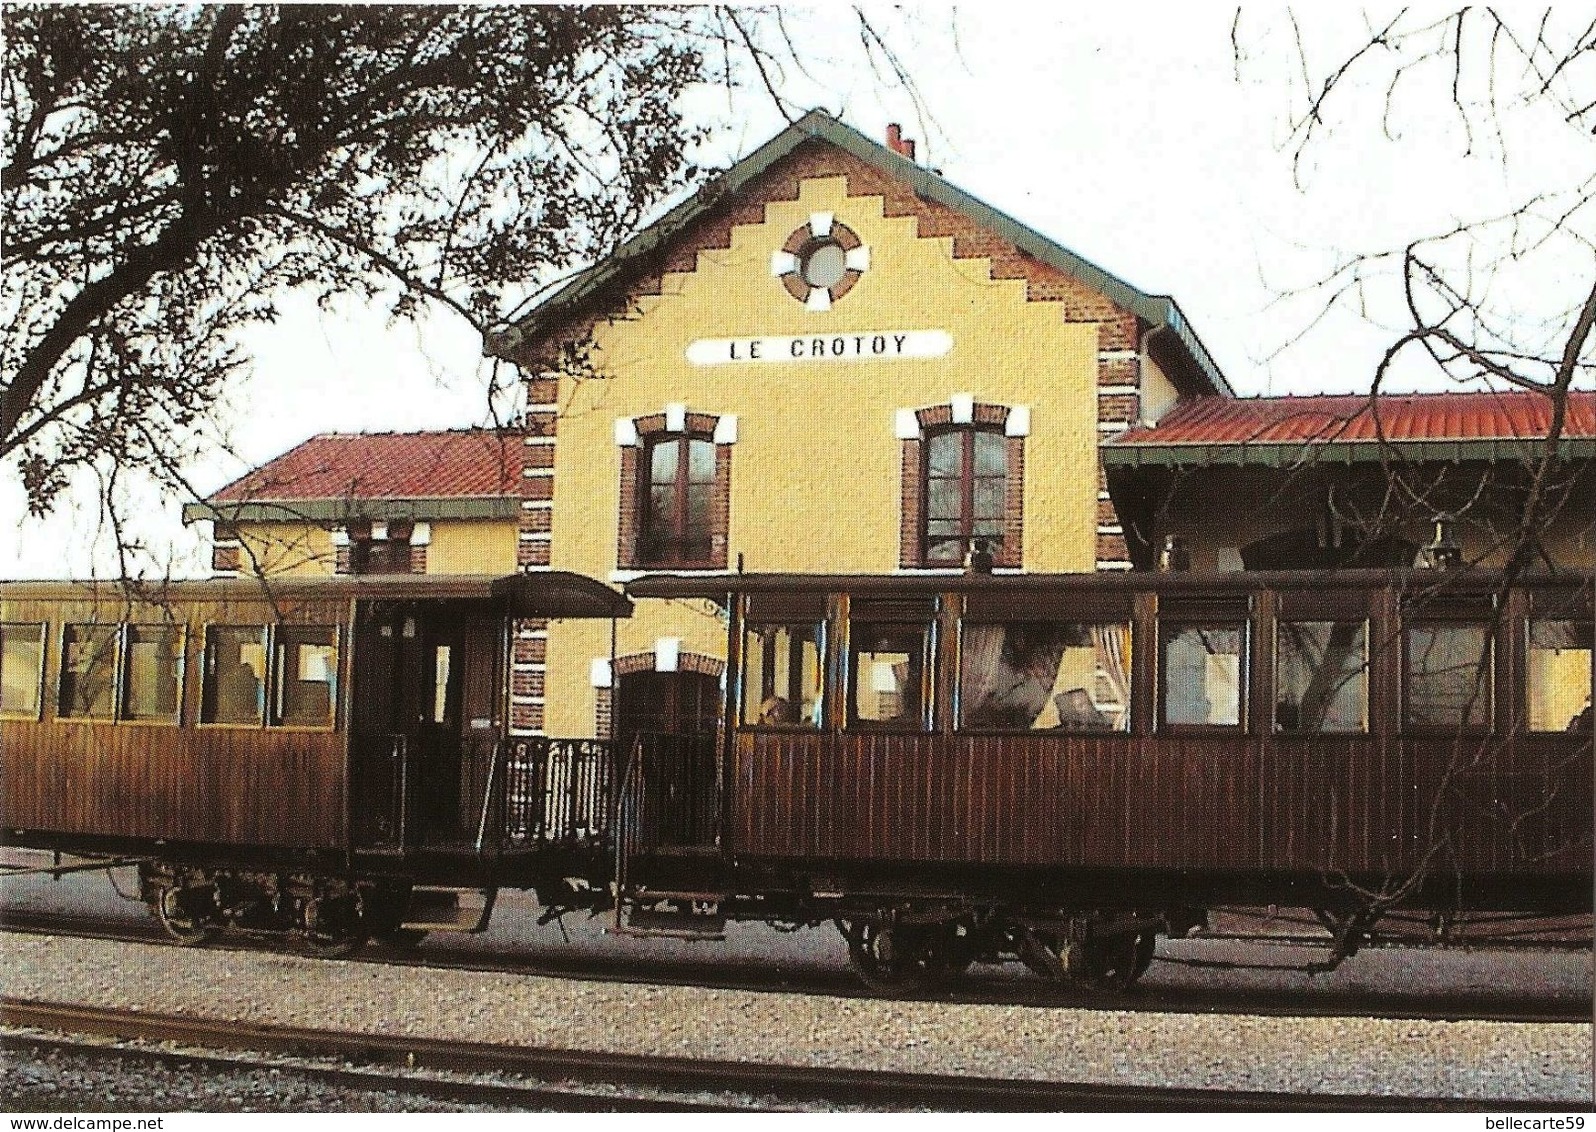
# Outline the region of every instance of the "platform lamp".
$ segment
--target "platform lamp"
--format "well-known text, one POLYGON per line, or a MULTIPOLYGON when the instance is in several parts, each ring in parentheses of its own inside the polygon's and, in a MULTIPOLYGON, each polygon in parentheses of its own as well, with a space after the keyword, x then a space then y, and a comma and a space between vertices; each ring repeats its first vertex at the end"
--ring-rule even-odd
POLYGON ((1445 512, 1436 514, 1434 521, 1434 532, 1431 542, 1422 549, 1423 564, 1428 568, 1446 571, 1462 566, 1463 550, 1457 537, 1455 516, 1445 512))
POLYGON ((1166 537, 1158 559, 1158 572, 1184 572, 1191 570, 1191 554, 1184 539, 1180 536, 1171 534, 1166 537))

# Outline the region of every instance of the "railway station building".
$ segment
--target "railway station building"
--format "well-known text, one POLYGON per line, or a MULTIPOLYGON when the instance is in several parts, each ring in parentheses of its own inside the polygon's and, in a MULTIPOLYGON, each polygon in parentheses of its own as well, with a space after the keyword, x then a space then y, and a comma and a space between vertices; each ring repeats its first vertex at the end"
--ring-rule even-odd
MULTIPOLYGON (((1170 556, 1202 571, 1407 564, 1434 538, 1439 515, 1468 558, 1499 559, 1524 508, 1550 421, 1545 399, 1530 393, 1239 399, 1173 298, 1145 293, 958 189, 915 160, 914 145, 890 127, 883 145, 820 113, 810 113, 486 343, 487 353, 521 368, 529 402, 519 431, 318 436, 187 509, 187 518, 214 522, 217 573, 505 573, 561 569, 620 586, 646 573, 914 574, 989 569, 1045 573, 1153 569, 1170 556)), ((645 600, 614 632, 603 622, 524 622, 515 641, 510 712, 514 730, 568 736, 714 727, 726 657, 724 610, 710 600, 645 600)), ((1540 486, 1557 517, 1537 533, 1536 553, 1549 562, 1590 567, 1596 556, 1596 393, 1571 395, 1554 481, 1540 486)))

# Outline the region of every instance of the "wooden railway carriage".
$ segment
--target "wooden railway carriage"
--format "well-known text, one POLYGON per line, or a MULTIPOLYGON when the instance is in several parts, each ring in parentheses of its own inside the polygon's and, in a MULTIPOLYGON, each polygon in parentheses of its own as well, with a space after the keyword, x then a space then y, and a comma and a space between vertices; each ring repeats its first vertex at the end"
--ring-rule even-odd
MULTIPOLYGON (((714 837, 700 819, 698 847, 639 829, 625 890, 640 908, 675 908, 680 924, 742 914, 838 919, 865 978, 884 987, 908 986, 991 952, 1016 954, 1038 969, 1123 986, 1147 966, 1156 932, 1183 932, 1216 905, 1244 903, 1312 907, 1335 933, 1336 958, 1351 952, 1392 908, 1429 911, 1439 937, 1459 912, 1590 913, 1592 885, 1592 575, 1583 572, 1510 585, 1497 573, 1417 570, 1404 572, 865 577, 656 576, 631 583, 634 598, 715 598, 728 611, 730 672, 714 837)), ((662 830, 685 804, 638 779, 681 780, 679 752, 644 753, 631 773, 628 798, 662 830)))
POLYGON ((715 936, 729 918, 842 927, 856 968, 876 988, 906 990, 980 960, 1019 958, 1045 975, 1124 987, 1148 965, 1158 933, 1185 933, 1218 905, 1273 904, 1313 908, 1333 933, 1335 962, 1403 912, 1427 914, 1430 939, 1445 943, 1470 916, 1591 915, 1593 577, 1589 571, 1508 581, 1485 571, 1192 574, 650 577, 630 584, 636 599, 711 598, 727 616, 728 681, 717 734, 640 735, 628 742, 508 736, 509 636, 524 619, 628 616, 630 601, 590 578, 553 572, 494 579, 420 576, 138 584, 0 584, 0 828, 5 844, 139 862, 145 898, 174 937, 197 943, 221 925, 297 933, 314 952, 343 953, 371 934, 486 925, 499 887, 534 889, 546 915, 613 908, 618 930, 715 936))
POLYGON ((407 922, 453 923, 458 892, 611 868, 605 839, 614 759, 607 749, 506 737, 508 636, 519 618, 626 617, 631 603, 591 578, 555 572, 511 577, 390 576, 148 583, 0 583, 0 820, 6 845, 121 856, 140 861, 146 897, 174 936, 195 942, 223 922, 265 930, 298 930, 315 950, 346 951, 369 931, 394 932, 407 922))

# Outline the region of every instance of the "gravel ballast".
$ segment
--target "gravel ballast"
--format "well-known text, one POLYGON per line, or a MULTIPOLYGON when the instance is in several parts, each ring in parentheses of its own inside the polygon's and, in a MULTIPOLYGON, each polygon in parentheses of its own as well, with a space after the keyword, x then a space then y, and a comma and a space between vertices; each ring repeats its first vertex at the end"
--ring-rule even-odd
POLYGON ((676 986, 651 986, 317 960, 291 955, 171 947, 0 933, 5 992, 11 996, 268 1024, 654 1055, 1134 1085, 1563 1102, 1588 1105, 1591 1100, 1591 1026, 1573 1023, 1446 1022, 1157 1013, 1026 1006, 882 1001, 676 986))

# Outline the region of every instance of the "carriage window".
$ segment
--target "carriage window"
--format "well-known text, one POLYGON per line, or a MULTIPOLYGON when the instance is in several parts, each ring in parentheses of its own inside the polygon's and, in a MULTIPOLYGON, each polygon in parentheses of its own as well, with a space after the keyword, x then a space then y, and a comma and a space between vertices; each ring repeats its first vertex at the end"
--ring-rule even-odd
POLYGON ((117 625, 77 624, 64 627, 58 714, 64 718, 113 719, 116 681, 116 663, 119 635, 117 625))
POLYGON ((42 623, 0 623, 0 715, 37 719, 40 711, 42 675, 46 626, 42 623))
POLYGON ((821 716, 823 626, 819 623, 749 624, 744 638, 743 725, 819 727, 821 716))
POLYGON ((122 718, 134 720, 161 720, 175 722, 179 713, 181 669, 183 656, 183 633, 174 625, 130 625, 127 630, 126 652, 124 662, 124 688, 122 718))
POLYGON ((1009 731, 1054 730, 1107 732, 1128 730, 1130 685, 1130 627, 1124 623, 1084 624, 1049 622, 1011 622, 1000 624, 965 624, 961 631, 959 702, 960 727, 1009 731))
POLYGON ((924 688, 925 662, 929 640, 929 628, 921 625, 855 623, 851 626, 849 724, 858 726, 906 729, 920 729, 924 724, 924 688))
POLYGON ((1366 624, 1362 621, 1303 620, 1278 622, 1275 729, 1287 733, 1354 733, 1368 730, 1367 693, 1366 624))
POLYGON ((274 701, 271 722, 279 725, 325 727, 333 726, 337 661, 336 631, 333 627, 313 626, 283 626, 277 633, 274 701))
POLYGON ((1407 725, 1423 727, 1487 727, 1491 717, 1491 654, 1489 632, 1485 624, 1458 622, 1409 625, 1406 643, 1406 698, 1405 717, 1407 725))
POLYGON ((453 648, 449 645, 436 645, 434 649, 432 723, 443 724, 451 722, 451 709, 450 696, 453 661, 453 648))
POLYGON ((1528 675, 1528 718, 1530 730, 1540 732, 1576 732, 1588 734, 1592 731, 1592 636, 1589 622, 1560 619, 1534 619, 1529 622, 1528 675))
POLYGON ((201 723, 260 725, 263 719, 266 666, 265 628, 260 626, 211 626, 206 632, 203 672, 201 723))
POLYGON ((1242 717, 1243 659, 1246 638, 1245 625, 1200 625, 1162 624, 1162 723, 1174 726, 1240 726, 1242 717))

